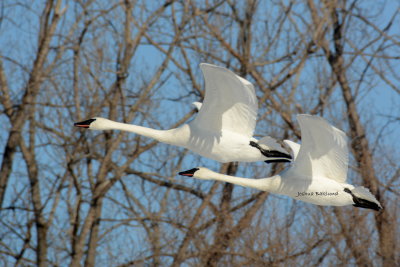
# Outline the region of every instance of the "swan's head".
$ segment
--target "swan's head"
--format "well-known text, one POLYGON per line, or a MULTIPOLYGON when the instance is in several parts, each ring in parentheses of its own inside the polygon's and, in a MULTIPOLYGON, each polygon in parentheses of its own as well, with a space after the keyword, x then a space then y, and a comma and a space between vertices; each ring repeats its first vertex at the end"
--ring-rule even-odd
POLYGON ((186 176, 200 179, 207 180, 211 180, 212 174, 213 172, 210 170, 206 168, 200 167, 196 167, 198 168, 192 168, 192 169, 180 172, 179 171, 179 175, 184 176, 186 176))
POLYGON ((96 117, 80 122, 74 123, 74 126, 82 128, 87 128, 93 130, 110 130, 111 128, 112 121, 109 120, 104 118, 96 117))

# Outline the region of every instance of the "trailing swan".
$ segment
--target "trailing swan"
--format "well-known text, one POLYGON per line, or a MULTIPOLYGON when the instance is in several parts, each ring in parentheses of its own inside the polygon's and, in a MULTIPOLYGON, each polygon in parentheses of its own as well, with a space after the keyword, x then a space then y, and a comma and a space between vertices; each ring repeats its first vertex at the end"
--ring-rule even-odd
POLYGON ((248 81, 238 76, 232 72, 224 68, 209 64, 201 63, 200 67, 203 73, 205 81, 205 98, 203 103, 195 102, 194 105, 199 111, 197 115, 193 121, 178 128, 167 130, 158 130, 130 124, 121 123, 98 117, 73 124, 77 127, 86 128, 93 130, 119 130, 131 132, 155 139, 161 142, 186 148, 203 156, 221 162, 232 162, 236 161, 249 162, 259 161, 274 162, 290 162, 291 156, 272 138, 267 136, 258 141, 252 136, 255 128, 258 105, 253 85, 248 81))
POLYGON ((346 183, 348 164, 348 156, 347 139, 345 133, 329 124, 329 123, 320 117, 308 115, 298 115, 297 118, 301 128, 302 142, 301 146, 291 141, 285 142, 293 149, 294 157, 294 161, 288 169, 277 175, 268 178, 256 179, 243 178, 225 175, 217 173, 203 167, 195 168, 178 173, 181 175, 207 180, 215 180, 222 181, 253 188, 278 194, 286 195, 295 199, 318 205, 339 206, 352 205, 356 207, 367 208, 379 211, 382 207, 378 201, 369 190, 363 187, 356 187, 346 183))

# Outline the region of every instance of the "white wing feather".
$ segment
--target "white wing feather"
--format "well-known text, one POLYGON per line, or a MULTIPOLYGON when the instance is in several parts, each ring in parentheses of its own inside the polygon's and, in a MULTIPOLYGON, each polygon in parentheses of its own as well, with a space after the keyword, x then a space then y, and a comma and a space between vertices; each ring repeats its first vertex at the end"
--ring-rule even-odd
POLYGON ((347 177, 348 161, 348 155, 347 138, 344 132, 334 127, 321 117, 303 114, 296 116, 301 128, 302 142, 299 153, 291 170, 309 177, 326 177, 341 183, 345 182, 347 177))
POLYGON ((192 123, 197 127, 219 134, 222 130, 234 132, 248 137, 252 137, 255 128, 258 105, 253 85, 248 81, 238 76, 229 70, 214 65, 202 63, 200 67, 203 73, 205 81, 205 97, 201 109, 192 123))

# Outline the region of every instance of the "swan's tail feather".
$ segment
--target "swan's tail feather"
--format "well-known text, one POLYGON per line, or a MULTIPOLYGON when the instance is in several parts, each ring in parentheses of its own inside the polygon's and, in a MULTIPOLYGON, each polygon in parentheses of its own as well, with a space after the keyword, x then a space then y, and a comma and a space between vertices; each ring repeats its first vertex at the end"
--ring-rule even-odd
POLYGON ((351 190, 355 207, 367 208, 379 211, 380 209, 381 211, 382 207, 378 200, 375 197, 367 188, 360 186, 351 190))

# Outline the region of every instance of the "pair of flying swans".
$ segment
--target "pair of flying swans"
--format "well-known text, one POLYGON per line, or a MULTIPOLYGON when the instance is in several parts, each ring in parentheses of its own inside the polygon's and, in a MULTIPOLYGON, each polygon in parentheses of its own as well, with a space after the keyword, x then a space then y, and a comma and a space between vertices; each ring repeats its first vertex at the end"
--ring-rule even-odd
POLYGON ((340 206, 351 205, 358 207, 371 209, 379 211, 382 207, 375 197, 371 194, 369 190, 361 186, 356 187, 346 182, 348 166, 348 157, 347 138, 344 132, 334 127, 321 117, 303 114, 296 116, 301 128, 301 145, 288 140, 283 141, 292 149, 294 159, 290 167, 286 170, 277 175, 267 178, 257 179, 253 179, 230 176, 217 173, 202 167, 195 168, 178 173, 181 175, 207 180, 217 180, 288 196, 294 199, 318 205, 331 206, 340 206))
POLYGON ((161 142, 186 148, 205 157, 221 162, 247 162, 264 161, 268 163, 275 162, 290 162, 291 156, 272 138, 268 136, 258 140, 252 136, 255 128, 258 104, 253 85, 248 81, 235 74, 228 69, 209 64, 201 63, 200 67, 203 73, 205 81, 205 96, 203 104, 197 102, 193 103, 199 111, 194 120, 178 128, 167 130, 158 130, 130 124, 121 123, 98 117, 76 123, 75 126, 95 130, 119 130, 131 132, 155 139, 161 142))
MULTIPOLYGON (((245 162, 264 161, 268 163, 275 162, 290 162, 292 158, 273 138, 267 136, 257 141, 253 136, 255 126, 258 106, 253 84, 224 68, 204 63, 200 65, 205 81, 205 98, 203 104, 198 102, 193 103, 199 111, 196 117, 193 121, 178 128, 167 130, 158 130, 130 124, 121 123, 97 117, 81 122, 75 123, 75 126, 95 130, 119 130, 131 132, 155 139, 161 142, 186 148, 203 156, 221 162, 229 162, 240 161, 245 162)), ((286 195, 295 199, 318 205, 339 206, 350 205, 377 210, 383 209, 380 204, 367 188, 350 185, 346 183, 348 164, 348 157, 347 140, 345 134, 319 117, 308 115, 298 115, 298 120, 301 128, 302 140, 301 145, 288 140, 284 141, 292 150, 294 160, 289 168, 278 175, 261 179, 252 179, 236 177, 220 174, 203 167, 194 168, 178 174, 206 180, 217 180, 279 194, 286 195)))

